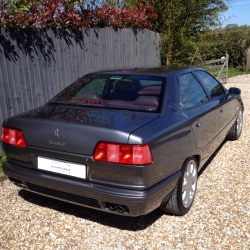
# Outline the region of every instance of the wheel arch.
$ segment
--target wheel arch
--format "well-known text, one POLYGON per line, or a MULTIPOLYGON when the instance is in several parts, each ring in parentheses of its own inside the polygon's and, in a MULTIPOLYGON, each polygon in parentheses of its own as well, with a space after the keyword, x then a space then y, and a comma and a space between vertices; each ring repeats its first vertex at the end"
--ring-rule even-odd
POLYGON ((200 167, 201 158, 201 155, 194 155, 193 158, 194 156, 196 160, 198 165, 198 171, 200 167))
POLYGON ((194 157, 196 159, 197 163, 198 167, 197 165, 199 171, 200 167, 201 159, 201 155, 197 154, 193 154, 195 155, 191 155, 186 158, 183 162, 182 167, 183 167, 187 159, 192 158, 190 157, 194 157))

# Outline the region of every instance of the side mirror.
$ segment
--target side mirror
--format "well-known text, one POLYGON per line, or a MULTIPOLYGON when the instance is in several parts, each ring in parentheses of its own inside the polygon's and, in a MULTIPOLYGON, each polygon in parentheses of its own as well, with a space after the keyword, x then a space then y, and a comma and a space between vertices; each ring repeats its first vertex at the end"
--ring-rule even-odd
POLYGON ((239 88, 233 87, 229 89, 229 94, 232 95, 240 95, 241 94, 241 90, 239 88))

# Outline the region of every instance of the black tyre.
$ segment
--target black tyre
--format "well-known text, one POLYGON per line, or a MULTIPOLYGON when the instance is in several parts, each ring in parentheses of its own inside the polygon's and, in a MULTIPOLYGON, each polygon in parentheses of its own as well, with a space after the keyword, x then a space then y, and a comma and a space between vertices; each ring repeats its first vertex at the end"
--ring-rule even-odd
POLYGON ((227 137, 230 140, 235 140, 239 139, 240 136, 242 131, 243 119, 243 112, 242 107, 240 107, 238 113, 237 118, 229 133, 227 137))
POLYGON ((179 215, 183 215, 187 213, 190 209, 193 203, 197 187, 198 169, 198 165, 196 160, 193 156, 185 160, 182 170, 182 174, 169 200, 161 205, 160 208, 165 212, 174 214, 179 215))

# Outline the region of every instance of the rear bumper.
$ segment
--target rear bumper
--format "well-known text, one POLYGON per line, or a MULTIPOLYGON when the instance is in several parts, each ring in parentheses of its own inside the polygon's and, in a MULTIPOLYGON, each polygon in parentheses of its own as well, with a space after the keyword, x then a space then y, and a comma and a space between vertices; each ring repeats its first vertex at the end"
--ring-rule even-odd
POLYGON ((100 210, 113 213, 130 216, 137 216, 146 214, 159 207, 164 198, 173 190, 176 185, 181 174, 181 172, 179 171, 150 188, 142 191, 125 189, 84 182, 78 179, 73 179, 65 177, 23 167, 7 162, 3 163, 3 170, 13 183, 24 189, 50 197, 66 201, 72 203, 100 210), (114 210, 110 209, 114 207, 114 210))

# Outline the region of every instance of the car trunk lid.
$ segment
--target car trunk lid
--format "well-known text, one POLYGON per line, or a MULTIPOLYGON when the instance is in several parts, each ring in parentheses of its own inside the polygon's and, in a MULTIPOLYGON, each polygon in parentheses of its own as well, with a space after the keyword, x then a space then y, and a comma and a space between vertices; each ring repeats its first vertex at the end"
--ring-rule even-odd
POLYGON ((12 128, 17 128, 22 130, 28 147, 36 147, 54 150, 63 151, 70 153, 86 155, 92 155, 93 152, 96 145, 99 141, 105 141, 121 143, 127 143, 130 134, 141 127, 155 119, 160 115, 156 113, 151 113, 120 110, 113 110, 93 108, 70 107, 66 107, 54 105, 46 105, 47 106, 27 112, 9 119, 4 122, 4 126, 12 128))

